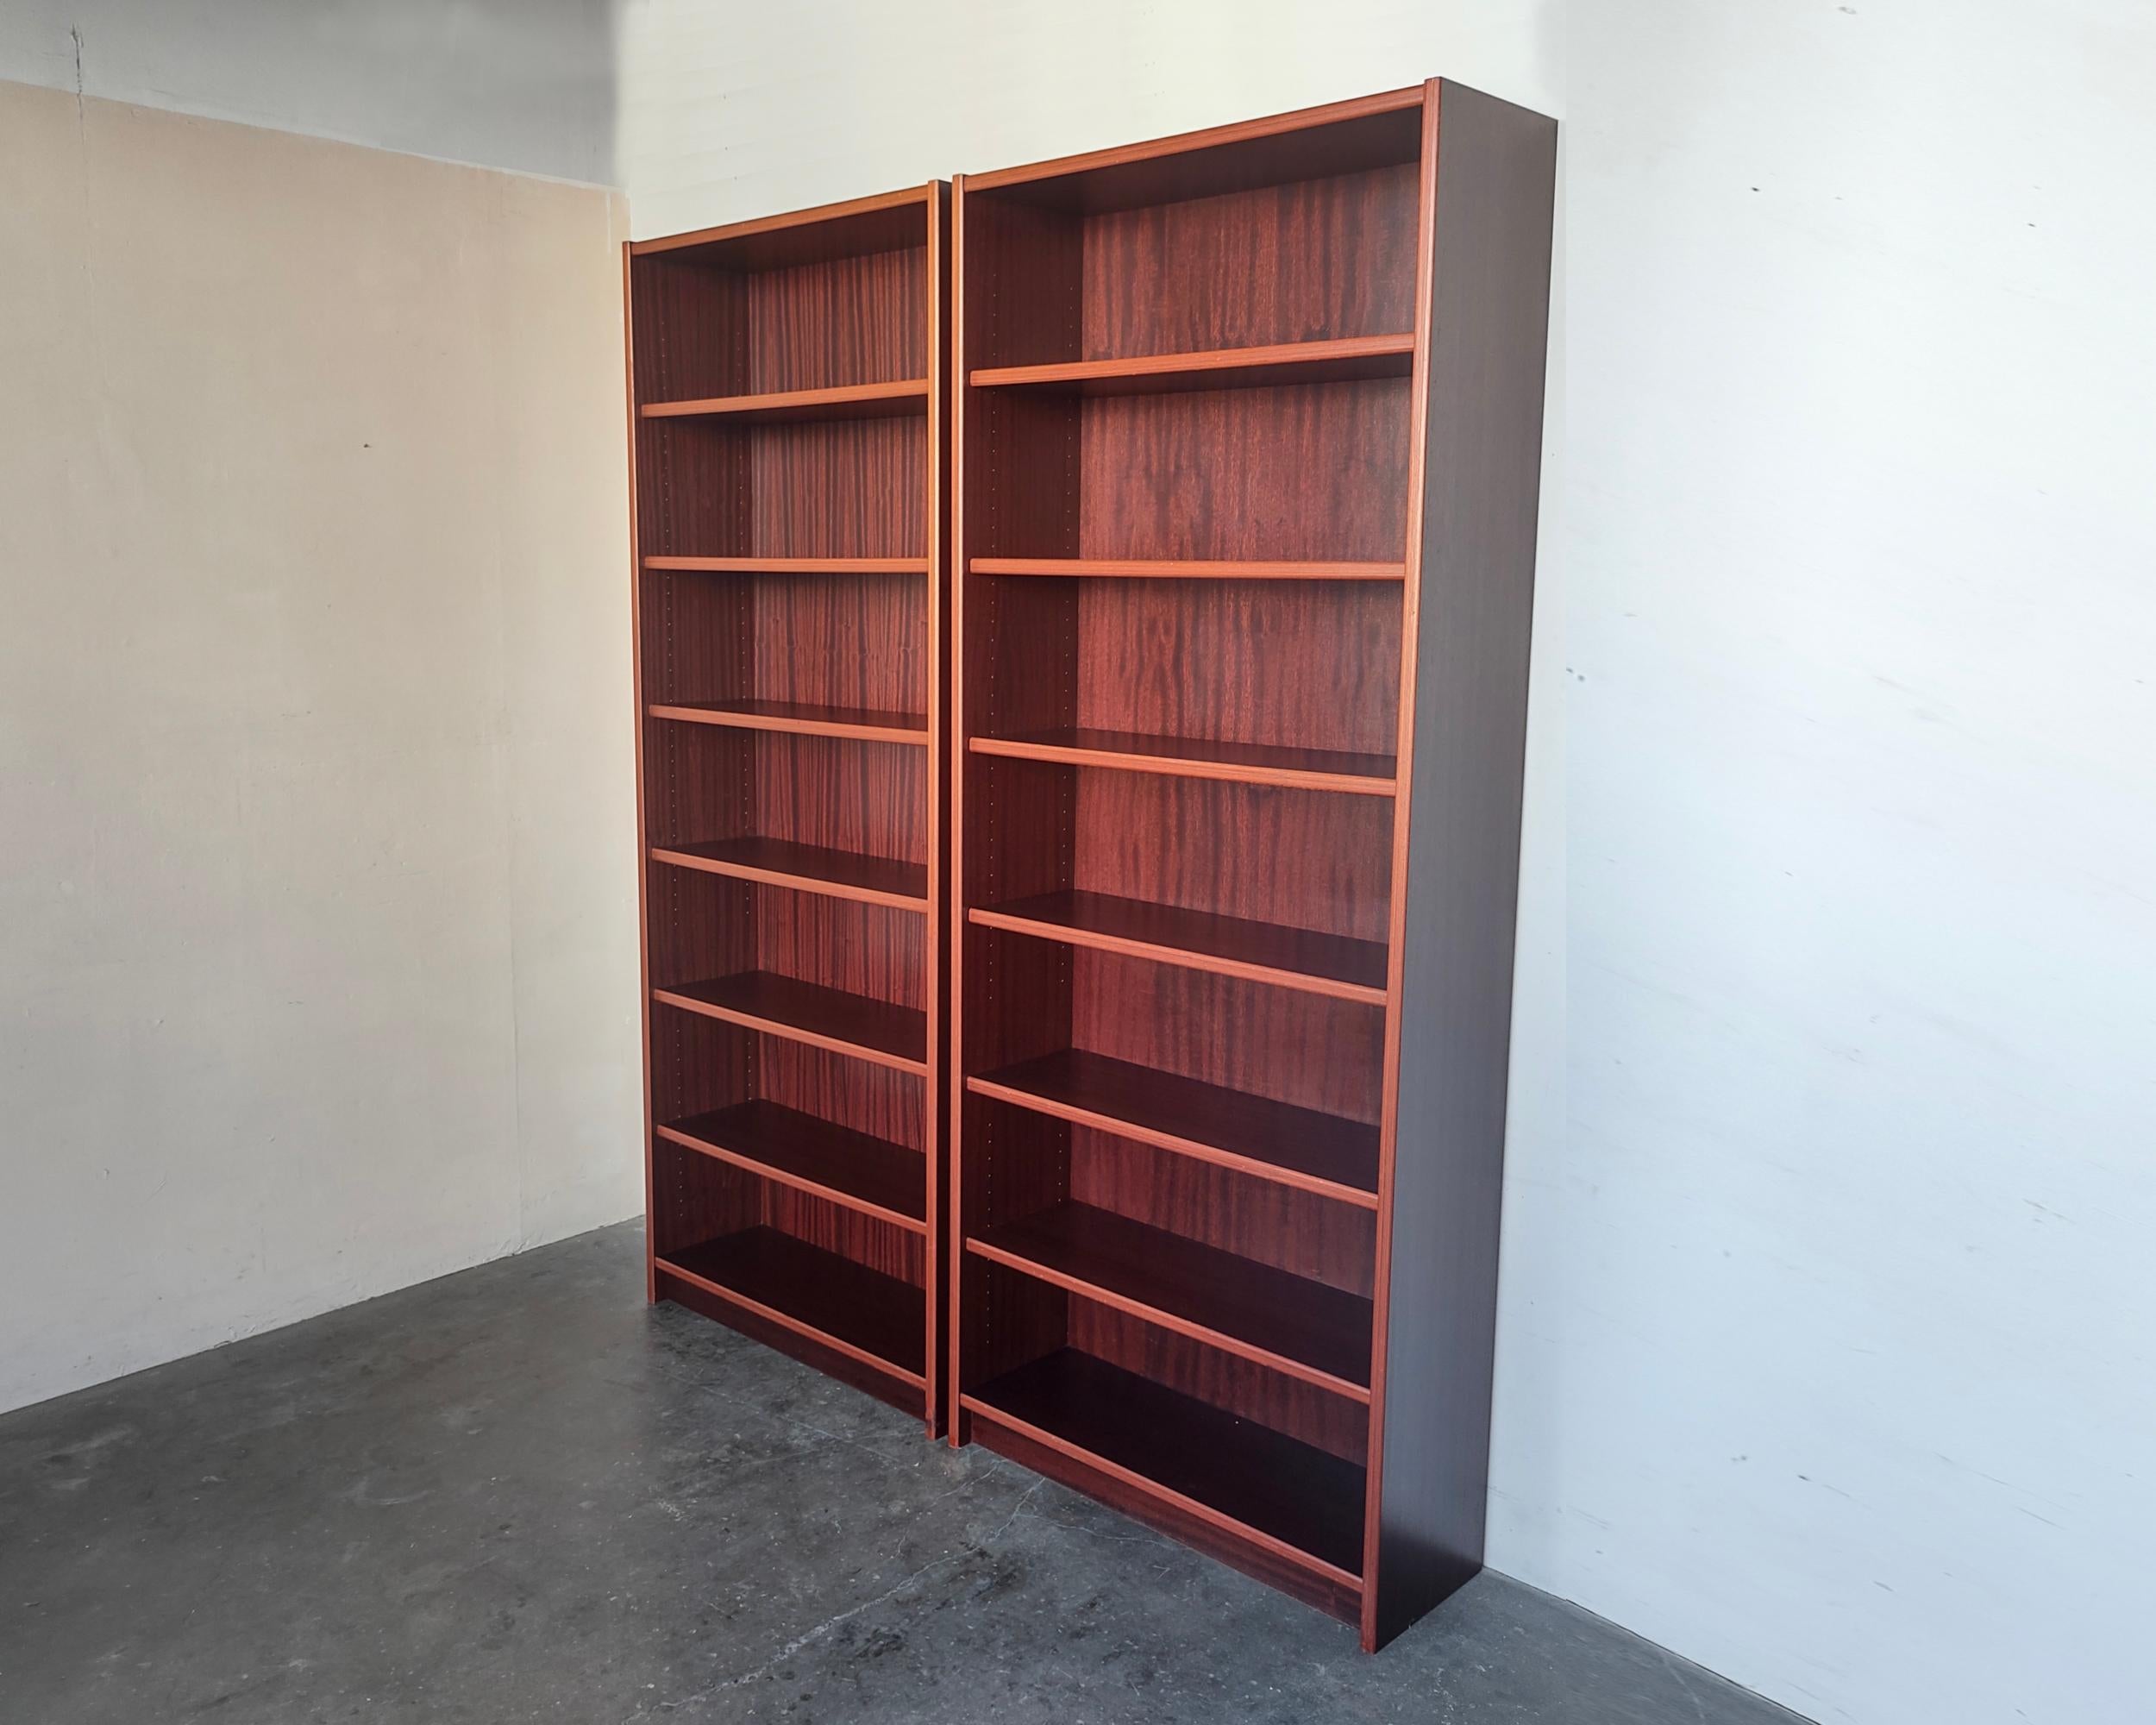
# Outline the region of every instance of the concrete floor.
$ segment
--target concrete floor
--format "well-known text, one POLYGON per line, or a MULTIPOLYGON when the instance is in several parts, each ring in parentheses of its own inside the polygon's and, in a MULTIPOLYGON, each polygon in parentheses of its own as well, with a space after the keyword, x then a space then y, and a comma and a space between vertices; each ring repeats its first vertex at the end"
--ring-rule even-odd
POLYGON ((1358 1653, 1351 1631, 986 1452, 933 1445, 903 1415, 680 1309, 642 1305, 641 1233, 631 1226, 599 1232, 0 1418, 0 1720, 24 1725, 413 1720, 450 1722, 1447 1722, 1447 1725, 1786 1725, 1791 1716, 1595 1617, 1489 1574, 1374 1659, 1358 1653))

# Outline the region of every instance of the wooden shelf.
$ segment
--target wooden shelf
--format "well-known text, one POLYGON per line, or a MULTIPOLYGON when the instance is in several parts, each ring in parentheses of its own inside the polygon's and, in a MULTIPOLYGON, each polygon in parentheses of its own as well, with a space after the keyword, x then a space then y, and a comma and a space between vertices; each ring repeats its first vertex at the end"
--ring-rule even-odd
POLYGON ((919 417, 926 414, 930 386, 925 378, 887 382, 642 404, 639 412, 647 419, 677 417, 718 417, 738 423, 771 423, 798 420, 919 417))
POLYGON ((789 574, 925 574, 929 566, 925 558, 699 556, 657 555, 644 556, 642 566, 648 571, 789 574))
POLYGON ((1281 787, 1390 797, 1395 794, 1395 763, 1392 756, 1146 735, 1073 727, 1013 737, 974 737, 968 745, 975 752, 1083 766, 1281 787))
POLYGON ((1378 1127, 1073 1048, 967 1079, 971 1092, 1368 1208, 1376 1208, 1379 1141, 1378 1127))
POLYGON ((743 837, 724 840, 653 847, 649 854, 654 862, 837 898, 922 913, 927 910, 927 870, 924 865, 760 837, 743 837))
POLYGON ((956 191, 952 438, 951 794, 960 852, 950 879, 952 1108, 945 1333, 960 1442, 969 1435, 1332 1615, 1379 1648, 1476 1573, 1483 1549, 1524 744, 1542 452, 1556 123, 1513 104, 1434 79, 1414 90, 967 178, 956 191))
POLYGON ((638 844, 646 859, 640 906, 649 1291, 905 1409, 940 1437, 950 1410, 941 1337, 949 1257, 943 1072, 949 662, 950 186, 933 182, 896 192, 635 242, 626 255, 630 552, 634 599, 638 844))
POLYGON ((976 388, 1031 388, 1093 396, 1290 385, 1408 376, 1412 367, 1414 338, 1411 332, 1121 358, 973 370, 969 381, 976 388))
POLYGON ((656 703, 648 707, 649 717, 666 720, 925 747, 929 737, 926 715, 754 699, 713 702, 656 703))
POLYGON ((1376 943, 1087 891, 1067 890, 969 911, 973 923, 1073 944, 1376 1005, 1386 1004, 1387 947, 1376 943))
POLYGON ((1164 580, 1213 580, 1235 581, 1286 580, 1398 582, 1404 579, 1405 564, 1396 561, 1260 561, 1062 558, 1045 559, 975 557, 968 560, 968 571, 979 575, 1164 580))
POLYGON ((767 971, 754 970, 671 988, 654 988, 653 998, 665 1004, 838 1053, 925 1076, 926 1019, 923 1012, 767 971))
POLYGON ((1372 1305, 1371 1301, 1094 1206, 1069 1201, 985 1230, 968 1241, 969 1251, 1358 1402, 1369 1400, 1372 1305))
POLYGON ((657 1264, 768 1320, 925 1389, 925 1314, 923 1289, 769 1227, 755 1226, 655 1256, 657 1264))
POLYGON ((656 1126, 659 1136, 683 1147, 719 1158, 789 1186, 918 1233, 925 1233, 926 1164, 922 1153, 761 1098, 656 1126))
POLYGON ((997 1377, 962 1399, 976 1415, 1009 1426, 1044 1444, 1110 1472, 1119 1483, 1147 1496, 1193 1511, 1217 1525, 1224 1523, 1279 1555, 1353 1587, 1361 1575, 1365 1470, 1269 1428, 1239 1418, 1068 1346, 997 1377))

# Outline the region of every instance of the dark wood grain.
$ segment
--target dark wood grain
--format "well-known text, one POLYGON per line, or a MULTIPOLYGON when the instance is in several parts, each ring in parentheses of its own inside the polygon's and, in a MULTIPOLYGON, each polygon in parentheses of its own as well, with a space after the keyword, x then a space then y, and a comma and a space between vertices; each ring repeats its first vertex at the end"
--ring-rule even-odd
POLYGON ((971 737, 968 747, 975 752, 1084 766, 1390 797, 1395 791, 1393 756, 1275 745, 1242 743, 1203 737, 1150 735, 1074 727, 1014 735, 971 737))
POLYGON ((1375 1122, 1381 1119, 1385 1013, 1377 1007, 1116 954, 1081 949, 1074 953, 1071 1024, 1074 1046, 1328 1114, 1375 1122))
POLYGON ((666 1003, 691 1012, 703 1012, 774 1034, 804 1039, 830 1051, 925 1070, 925 1013, 768 971, 747 971, 715 978, 655 988, 655 996, 666 1003))
POLYGON ((1234 743, 1366 756, 1388 762, 1396 744, 1402 598, 1398 587, 1363 583, 1207 581, 1193 585, 1134 580, 1077 582, 1076 725, 1104 731, 1200 737, 1234 743))
POLYGON ((868 741, 924 745, 928 740, 928 720, 925 713, 893 712, 749 698, 737 699, 658 704, 650 707, 651 717, 675 722, 705 724, 868 741))
POLYGON ((1413 161, 1419 147, 1424 91, 1419 86, 969 177, 969 188, 1028 198, 1043 206, 1098 211, 1182 201, 1413 161))
POLYGON ((1520 737, 1549 249, 1548 123, 1434 84, 1346 104, 975 177, 959 186, 953 469, 957 592, 952 783, 963 818, 950 913, 957 961, 951 1252, 957 1440, 973 1435, 1352 1622, 1375 1647, 1479 1564, 1509 982, 1520 737), (1299 1449, 1242 1475, 1235 1447, 1250 1431, 1299 1449))
POLYGON ((725 273, 779 270, 840 257, 922 246, 927 235, 927 200, 923 187, 910 188, 675 235, 634 242, 629 249, 636 260, 667 258, 725 273))
POLYGON ((743 424, 784 423, 793 421, 871 419, 925 415, 929 389, 927 380, 918 378, 882 382, 835 385, 823 387, 752 394, 723 395, 644 403, 640 411, 646 418, 722 417, 743 424))
POLYGON ((924 1226, 925 1185, 921 1153, 760 1098, 661 1124, 657 1130, 672 1142, 722 1157, 783 1182, 796 1185, 838 1203, 864 1208, 918 1229, 924 1226))
MULTIPOLYGON (((1410 382, 1394 377, 1277 388, 1246 388, 1082 398, 1080 407, 1078 555, 1105 557, 1277 560, 1319 559, 1388 561, 1401 555, 1407 482, 1406 438, 1410 382)), ((1052 548, 1012 546, 1011 555, 1054 555, 1052 548)), ((1018 392, 975 392, 1018 399, 1018 392)))
POLYGON ((941 1189, 940 1019, 946 994, 942 930, 943 474, 946 434, 944 188, 933 186, 634 245, 627 250, 637 651, 645 963, 652 1241, 672 1251, 764 1229, 787 1244, 755 1245, 739 1270, 779 1302, 768 1311, 680 1265, 653 1264, 652 1288, 923 1414, 932 1431, 943 1420, 940 1273, 925 1245, 941 1189), (883 1346, 880 1363, 847 1338, 845 1302, 876 1299, 885 1281, 909 1289, 911 1344, 883 1346), (811 1327, 778 1299, 797 1274, 772 1270, 775 1254, 798 1267, 832 1264, 835 1305, 811 1327))
POLYGON ((735 1299, 709 1290, 703 1284, 667 1270, 662 1262, 654 1261, 654 1298, 667 1301, 731 1329, 917 1418, 923 1414, 925 1393, 911 1374, 899 1373, 888 1363, 834 1346, 793 1323, 767 1318, 735 1299))
POLYGON ((1416 591, 1420 614, 1413 706, 1403 728, 1412 816, 1402 830, 1395 935, 1400 951, 1396 1125, 1388 1181, 1391 1227, 1381 1245, 1382 1397, 1376 1405, 1376 1585, 1363 1622, 1365 1644, 1382 1645, 1479 1570, 1483 1553, 1523 768, 1549 292, 1556 127, 1551 120, 1448 82, 1438 101, 1432 321, 1416 591))
POLYGON ((974 922, 1114 951, 1382 1005, 1386 1001, 1387 950, 1385 944, 1097 893, 1066 890, 975 909, 968 914, 974 922))
POLYGON ((1250 386, 1269 386, 1407 375, 1413 346, 1412 335, 1382 335, 1219 349, 1208 349, 975 371, 970 380, 975 388, 1037 388, 1092 397, 1250 386))
POLYGON ((1202 909, 1224 916, 1313 929, 1364 943, 1387 940, 1394 809, 1389 800, 1121 771, 1077 773, 1078 813, 1071 878, 1079 889, 1202 909))
POLYGON ((1090 1124, 1074 1123, 1069 1134, 1068 1197, 1369 1302, 1374 1291, 1376 1212, 1365 1203, 1307 1189, 1209 1158, 1179 1154, 1090 1124))
POLYGON ((1351 1396, 1367 1396, 1370 1367, 1370 1301, 1089 1204, 1065 1202, 974 1233, 971 1249, 1144 1317, 1351 1396))
POLYGON ((885 251, 852 254, 749 273, 745 307, 749 335, 746 389, 751 392, 780 392, 928 378, 931 308, 926 247, 916 244, 885 251))
POLYGON ((1368 1403, 1307 1381, 1287 1377, 1266 1365, 1093 1300, 1072 1294, 1061 1339, 1045 1346, 1068 1346, 1238 1417, 1255 1422, 1360 1467, 1367 1459, 1370 1431, 1368 1403))
POLYGON ((1082 1353, 1064 1348, 997 1377, 972 1393, 975 1403, 1021 1426, 1057 1438, 1098 1460, 1128 1471, 1135 1482, 1175 1496, 1351 1578, 1361 1572, 1363 1469, 1082 1353))
POLYGON ((1399 581, 1404 577, 1404 564, 1399 562, 1322 561, 1253 561, 1089 558, 1035 558, 976 557, 968 560, 971 572, 977 574, 1070 578, 1260 580, 1305 580, 1399 581))
MULTIPOLYGON (((1400 342, 1399 353, 1412 354, 1417 172, 1412 160, 1352 174, 1294 179, 1257 189, 1097 214, 1085 226, 1083 353, 1088 360, 1314 342, 1400 342)), ((1405 363, 1390 371, 1349 371, 1342 375, 1407 375, 1405 363)))
POLYGON ((1222 1161, 1266 1178, 1285 1179, 1350 1201, 1375 1204, 1378 1134, 1375 1125, 1332 1115, 1075 1049, 1066 1049, 970 1078, 968 1088, 981 1095, 1123 1133, 1170 1151, 1222 1161))
POLYGON ((926 908, 928 873, 923 864, 753 836, 653 848, 653 860, 779 886, 906 908, 926 908))
POLYGON ((767 1226, 758 1226, 670 1249, 660 1257, 662 1267, 705 1284, 711 1291, 747 1302, 766 1314, 801 1326, 816 1335, 872 1357, 918 1380, 924 1379, 922 1289, 767 1226))

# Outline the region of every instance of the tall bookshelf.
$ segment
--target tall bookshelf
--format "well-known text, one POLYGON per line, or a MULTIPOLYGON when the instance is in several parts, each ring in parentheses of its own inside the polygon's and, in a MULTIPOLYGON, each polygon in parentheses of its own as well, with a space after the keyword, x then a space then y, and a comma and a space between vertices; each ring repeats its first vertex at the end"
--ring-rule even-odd
POLYGON ((941 1257, 945 966, 944 762, 948 187, 937 183, 899 193, 630 245, 626 250, 642 894, 649 1293, 712 1317, 943 1427, 941 1257))
POLYGON ((954 212, 955 813, 950 1382, 951 1440, 983 1442, 1353 1623, 1377 1647, 1473 1574, 1482 1560, 1520 795, 1551 229, 1555 122, 1454 85, 1436 83, 1368 99, 959 181, 954 212))

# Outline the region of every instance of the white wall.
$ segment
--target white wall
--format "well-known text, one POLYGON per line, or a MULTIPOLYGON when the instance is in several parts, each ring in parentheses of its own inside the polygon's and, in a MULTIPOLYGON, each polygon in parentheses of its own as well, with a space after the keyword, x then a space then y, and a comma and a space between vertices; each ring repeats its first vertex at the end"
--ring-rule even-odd
POLYGON ((617 184, 612 160, 615 89, 611 0, 9 0, 0 10, 0 78, 148 106, 463 162, 597 184, 617 184))
POLYGON ((641 1208, 634 850, 618 249, 625 223, 618 195, 7 85, 0 91, 0 1408, 34 1400, 629 1214, 641 1208))
POLYGON ((1392 87, 1438 72, 1565 117, 1556 363, 1531 756, 1492 1534, 1492 1560, 1819 1718, 1875 1725, 2124 1725, 2147 1718, 2140 1639, 2156 1600, 2156 1383, 2147 1336, 2156 1292, 2156 492, 2150 338, 2156 13, 2135 0, 1853 0, 1255 3, 1162 0, 786 9, 632 0, 624 17, 621 163, 641 235, 1392 87))

